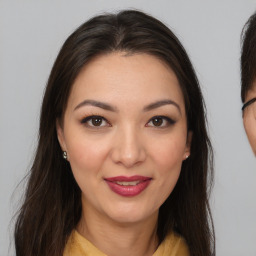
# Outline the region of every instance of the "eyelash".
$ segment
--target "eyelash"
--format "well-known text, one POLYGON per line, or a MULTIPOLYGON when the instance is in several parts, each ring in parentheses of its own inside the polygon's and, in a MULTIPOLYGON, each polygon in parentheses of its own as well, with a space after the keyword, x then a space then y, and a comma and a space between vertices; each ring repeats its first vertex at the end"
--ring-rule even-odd
POLYGON ((153 117, 147 122, 146 126, 148 127, 161 128, 165 128, 175 124, 177 122, 172 119, 168 117, 164 116, 155 116, 153 117), (149 123, 154 121, 154 119, 157 120, 155 119, 159 119, 163 121, 163 122, 165 121, 168 123, 162 126, 161 126, 151 125, 153 126, 148 125, 149 123))
MULTIPOLYGON (((91 123, 93 119, 100 119, 102 123, 103 122, 106 122, 107 126, 111 127, 109 126, 111 126, 109 122, 103 117, 99 115, 90 115, 92 116, 88 116, 84 118, 81 120, 81 124, 85 124, 87 127, 94 128, 98 128, 102 127, 101 125, 97 126, 97 125, 88 124, 90 121, 91 123)), ((105 125, 104 126, 105 128, 105 125)))
MULTIPOLYGON (((95 128, 106 127, 111 127, 111 124, 103 117, 99 115, 92 115, 86 117, 81 120, 81 124, 83 124, 90 128, 95 128), (98 119, 100 120, 100 124, 99 126, 91 124, 89 124, 90 121, 91 123, 93 119, 98 119), (106 122, 106 124, 102 126, 102 122, 106 122)), ((154 116, 147 122, 146 127, 161 128, 165 128, 175 124, 177 122, 172 119, 168 117, 164 116, 154 116), (154 120, 158 119, 162 121, 162 122, 159 126, 155 125, 149 125, 149 123, 154 121, 154 120), (162 124, 165 120, 167 123, 168 124, 164 123, 166 124, 162 126, 162 124)))

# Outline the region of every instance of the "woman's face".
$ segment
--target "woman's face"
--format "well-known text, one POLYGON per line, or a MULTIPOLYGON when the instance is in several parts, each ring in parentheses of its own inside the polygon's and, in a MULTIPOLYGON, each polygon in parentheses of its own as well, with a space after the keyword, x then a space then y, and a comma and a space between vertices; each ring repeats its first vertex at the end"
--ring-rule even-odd
MULTIPOLYGON (((251 146, 256 157, 256 102, 255 102, 253 103, 244 109, 243 117, 243 121, 246 133, 249 140, 251 146)), ((247 102, 248 101, 256 97, 256 82, 255 80, 253 87, 247 92, 245 101, 247 102)))
POLYGON ((110 53, 96 58, 83 68, 74 83, 70 94, 64 118, 63 127, 57 126, 58 136, 62 149, 66 151, 75 178, 82 192, 82 207, 84 216, 97 216, 121 223, 126 223, 142 221, 151 216, 157 216, 159 208, 171 193, 179 177, 182 163, 190 153, 190 146, 191 134, 187 132, 186 116, 183 95, 174 72, 158 59, 150 55, 144 54, 125 55, 125 53, 110 53))

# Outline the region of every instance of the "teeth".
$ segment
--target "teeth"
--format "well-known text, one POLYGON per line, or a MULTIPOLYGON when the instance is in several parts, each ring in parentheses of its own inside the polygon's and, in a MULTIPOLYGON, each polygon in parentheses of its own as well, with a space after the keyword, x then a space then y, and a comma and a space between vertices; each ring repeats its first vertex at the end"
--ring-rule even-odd
POLYGON ((121 181, 116 181, 116 184, 124 186, 134 186, 140 183, 140 181, 133 181, 129 182, 121 181))

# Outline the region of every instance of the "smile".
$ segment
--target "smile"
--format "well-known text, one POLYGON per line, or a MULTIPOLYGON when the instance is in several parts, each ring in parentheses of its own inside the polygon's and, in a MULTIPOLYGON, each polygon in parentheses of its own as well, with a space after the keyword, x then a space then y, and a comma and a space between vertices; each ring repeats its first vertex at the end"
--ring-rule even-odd
POLYGON ((136 181, 126 182, 117 181, 116 184, 123 186, 134 186, 140 183, 140 181, 136 181))
POLYGON ((153 178, 142 176, 136 176, 138 175, 130 177, 122 176, 121 176, 106 178, 104 179, 108 185, 111 190, 117 194, 126 197, 132 197, 137 195, 144 191, 150 183, 152 179, 153 178))

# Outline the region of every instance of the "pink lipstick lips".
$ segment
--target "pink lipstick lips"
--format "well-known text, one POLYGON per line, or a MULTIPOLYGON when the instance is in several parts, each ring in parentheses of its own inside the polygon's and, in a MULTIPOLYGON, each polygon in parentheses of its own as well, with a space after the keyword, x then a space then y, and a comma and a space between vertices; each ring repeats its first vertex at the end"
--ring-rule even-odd
POLYGON ((128 177, 124 176, 119 176, 106 178, 103 180, 105 180, 112 191, 122 196, 129 197, 135 196, 141 193, 148 186, 152 179, 153 178, 143 176, 139 176, 137 175, 135 176, 128 177))

